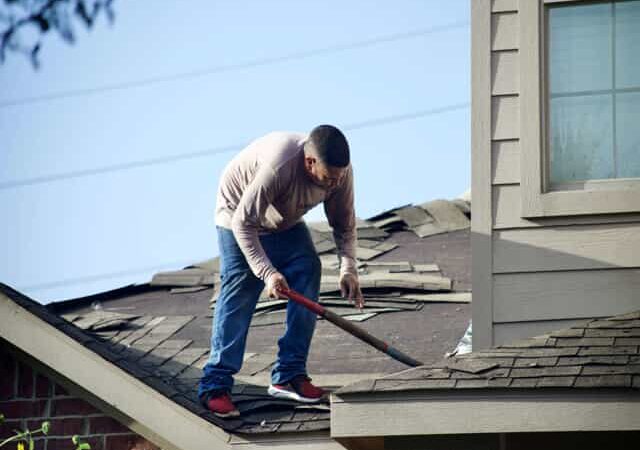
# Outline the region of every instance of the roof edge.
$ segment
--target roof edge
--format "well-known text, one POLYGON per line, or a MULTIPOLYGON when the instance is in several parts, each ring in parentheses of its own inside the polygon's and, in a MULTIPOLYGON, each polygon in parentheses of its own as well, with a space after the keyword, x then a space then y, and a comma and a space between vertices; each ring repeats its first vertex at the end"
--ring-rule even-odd
POLYGON ((55 326, 57 324, 74 327, 59 317, 52 314, 42 305, 4 284, 0 284, 0 336, 23 352, 37 360, 52 370, 91 393, 97 399, 110 405, 140 425, 135 431, 166 449, 210 449, 212 444, 229 446, 230 435, 209 422, 171 401, 152 388, 102 357, 55 326))
POLYGON ((56 301, 44 305, 48 310, 56 314, 60 314, 69 308, 72 308, 91 305, 94 301, 106 301, 116 299, 126 295, 134 295, 150 291, 166 289, 166 286, 152 286, 148 283, 141 284, 131 284, 106 291, 75 298, 56 301))
POLYGON ((640 430, 640 392, 633 389, 583 389, 549 388, 545 389, 490 389, 445 390, 410 392, 383 392, 375 394, 347 394, 331 396, 331 438, 348 438, 380 436, 463 434, 532 432, 604 431, 640 430))

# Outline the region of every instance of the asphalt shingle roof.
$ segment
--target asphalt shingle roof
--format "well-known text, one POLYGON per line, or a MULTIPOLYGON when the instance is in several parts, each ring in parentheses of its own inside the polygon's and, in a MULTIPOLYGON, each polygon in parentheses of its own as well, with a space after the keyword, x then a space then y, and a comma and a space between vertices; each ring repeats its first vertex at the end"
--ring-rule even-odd
POLYGON ((640 311, 603 319, 589 320, 580 325, 490 349, 445 359, 434 365, 418 367, 370 380, 360 381, 340 389, 336 394, 348 394, 439 389, 500 388, 516 389, 525 388, 619 388, 640 389, 640 311))
MULTIPOLYGON (((82 298, 50 304, 45 307, 4 285, 0 285, 3 292, 30 311, 185 408, 229 432, 244 434, 325 430, 329 429, 329 404, 307 405, 268 397, 266 387, 269 373, 277 353, 277 338, 283 333, 286 302, 262 298, 254 314, 244 362, 232 394, 242 416, 236 419, 219 419, 204 409, 197 400, 197 386, 209 354, 212 316, 214 312, 219 273, 218 260, 214 258, 179 270, 156 274, 149 283, 134 285, 82 298)), ((468 203, 440 201, 430 210, 412 205, 383 213, 384 220, 358 222, 359 266, 367 305, 362 314, 337 294, 336 246, 326 223, 311 224, 312 235, 323 264, 321 303, 340 315, 360 323, 368 331, 422 361, 433 362, 454 348, 470 320, 470 260, 468 203), (431 232, 424 233, 427 224, 431 232)), ((350 381, 398 371, 404 366, 324 321, 318 321, 308 364, 310 374, 328 380, 324 386, 340 387, 350 381)))

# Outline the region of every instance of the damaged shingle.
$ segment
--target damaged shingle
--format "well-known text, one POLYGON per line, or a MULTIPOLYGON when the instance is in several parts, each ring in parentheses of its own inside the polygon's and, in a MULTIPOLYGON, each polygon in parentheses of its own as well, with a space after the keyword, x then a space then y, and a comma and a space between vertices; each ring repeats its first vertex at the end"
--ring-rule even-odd
POLYGON ((446 379, 443 369, 449 370, 451 379, 458 380, 454 388, 474 388, 478 389, 499 388, 529 389, 562 388, 640 388, 640 381, 635 381, 640 375, 640 339, 633 337, 616 337, 622 330, 632 330, 633 334, 638 327, 624 328, 602 327, 606 324, 635 325, 639 313, 635 312, 603 320, 591 321, 582 325, 478 352, 472 352, 454 359, 444 359, 442 367, 419 367, 365 382, 360 382, 337 391, 337 395, 387 390, 400 391, 407 390, 452 388, 450 380, 446 379), (594 330, 594 336, 586 336, 586 331, 594 330), (615 333, 615 338, 606 334, 611 331, 615 333), (619 346, 618 339, 624 340, 619 346))
POLYGON ((460 371, 475 374, 481 373, 496 368, 500 367, 500 364, 492 362, 488 362, 480 360, 468 359, 454 359, 446 363, 446 367, 451 370, 460 371))
MULTIPOLYGON (((234 400, 242 404, 243 414, 239 419, 223 420, 215 418, 198 404, 197 391, 203 368, 209 356, 208 342, 210 330, 198 321, 182 323, 176 312, 183 314, 196 314, 192 301, 201 301, 214 303, 219 289, 220 259, 214 258, 178 270, 159 273, 148 283, 149 291, 136 290, 135 295, 130 293, 122 307, 145 312, 145 316, 130 320, 111 332, 92 330, 92 335, 107 339, 90 345, 107 345, 113 349, 115 364, 121 359, 123 368, 146 378, 153 386, 170 394, 174 401, 225 430, 241 433, 266 433, 292 430, 301 431, 326 430, 329 426, 329 409, 325 404, 304 409, 298 405, 276 404, 263 387, 243 384, 267 377, 277 357, 277 338, 269 348, 261 342, 248 353, 234 389, 234 400), (169 307, 154 302, 158 299, 174 303, 169 307), (196 331, 207 337, 199 342, 196 331)), ((366 306, 361 312, 338 294, 339 261, 332 231, 326 222, 308 225, 323 266, 322 282, 328 293, 320 296, 320 302, 353 320, 372 318, 381 313, 399 317, 385 322, 393 325, 393 333, 381 337, 392 340, 402 339, 402 330, 397 325, 403 316, 418 316, 425 303, 452 301, 452 298, 437 295, 454 294, 447 266, 450 250, 441 250, 442 264, 432 252, 413 253, 422 242, 413 231, 394 235, 391 231, 407 229, 407 223, 392 210, 382 217, 367 221, 357 220, 358 251, 363 260, 358 263, 365 292, 366 306)), ((349 337, 337 330, 323 345, 336 346, 328 363, 348 359, 350 367, 366 367, 355 373, 321 373, 322 376, 350 379, 360 374, 379 374, 393 366, 387 356, 359 344, 352 345, 349 337)), ((255 324, 264 321, 284 322, 287 300, 259 301, 254 317, 255 324)), ((433 225, 435 221, 422 207, 407 205, 414 215, 433 225)), ((451 372, 442 368, 427 377, 428 381, 453 383, 457 380, 439 378, 451 372)), ((426 305, 425 310, 434 307, 452 313, 455 308, 448 305, 426 305)), ((375 327, 385 321, 373 320, 363 325, 375 327)), ((260 336, 271 336, 267 329, 254 330, 260 336)), ((469 292, 463 292, 464 301, 469 301, 469 292)), ((404 214, 412 224, 417 223, 404 214)), ((425 240, 425 249, 431 245, 425 240)), ((320 329, 327 323, 320 322, 320 329)))
POLYGON ((102 310, 96 310, 80 315, 74 315, 74 318, 69 317, 65 317, 67 320, 72 319, 73 324, 78 327, 90 331, 110 330, 124 327, 130 322, 140 317, 139 315, 124 314, 120 313, 102 310))
POLYGON ((207 270, 199 268, 191 268, 173 271, 162 272, 155 274, 150 282, 150 285, 157 286, 187 287, 205 285, 213 285, 214 281, 213 276, 207 270))

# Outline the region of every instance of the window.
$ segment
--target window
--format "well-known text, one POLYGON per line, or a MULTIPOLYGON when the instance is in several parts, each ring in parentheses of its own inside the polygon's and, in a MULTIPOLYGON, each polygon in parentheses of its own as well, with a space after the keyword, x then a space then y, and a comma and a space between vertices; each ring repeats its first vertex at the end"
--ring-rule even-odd
POLYGON ((548 125, 547 147, 549 154, 549 177, 548 184, 550 188, 569 188, 571 183, 595 179, 640 178, 640 58, 640 0, 602 3, 551 5, 546 13, 547 45, 547 84, 548 125))
POLYGON ((640 212, 640 57, 640 0, 626 0, 608 1, 546 0, 520 2, 521 116, 522 185, 523 217, 532 217, 629 212, 640 212))

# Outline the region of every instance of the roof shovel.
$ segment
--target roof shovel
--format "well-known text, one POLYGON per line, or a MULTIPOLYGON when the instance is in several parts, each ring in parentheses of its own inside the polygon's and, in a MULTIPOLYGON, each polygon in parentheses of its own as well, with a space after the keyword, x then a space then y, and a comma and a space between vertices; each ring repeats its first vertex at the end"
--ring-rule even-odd
POLYGON ((412 367, 423 365, 423 363, 416 360, 370 334, 366 331, 319 304, 307 298, 294 290, 288 289, 279 289, 279 293, 293 301, 303 306, 334 324, 340 328, 400 362, 412 367))

